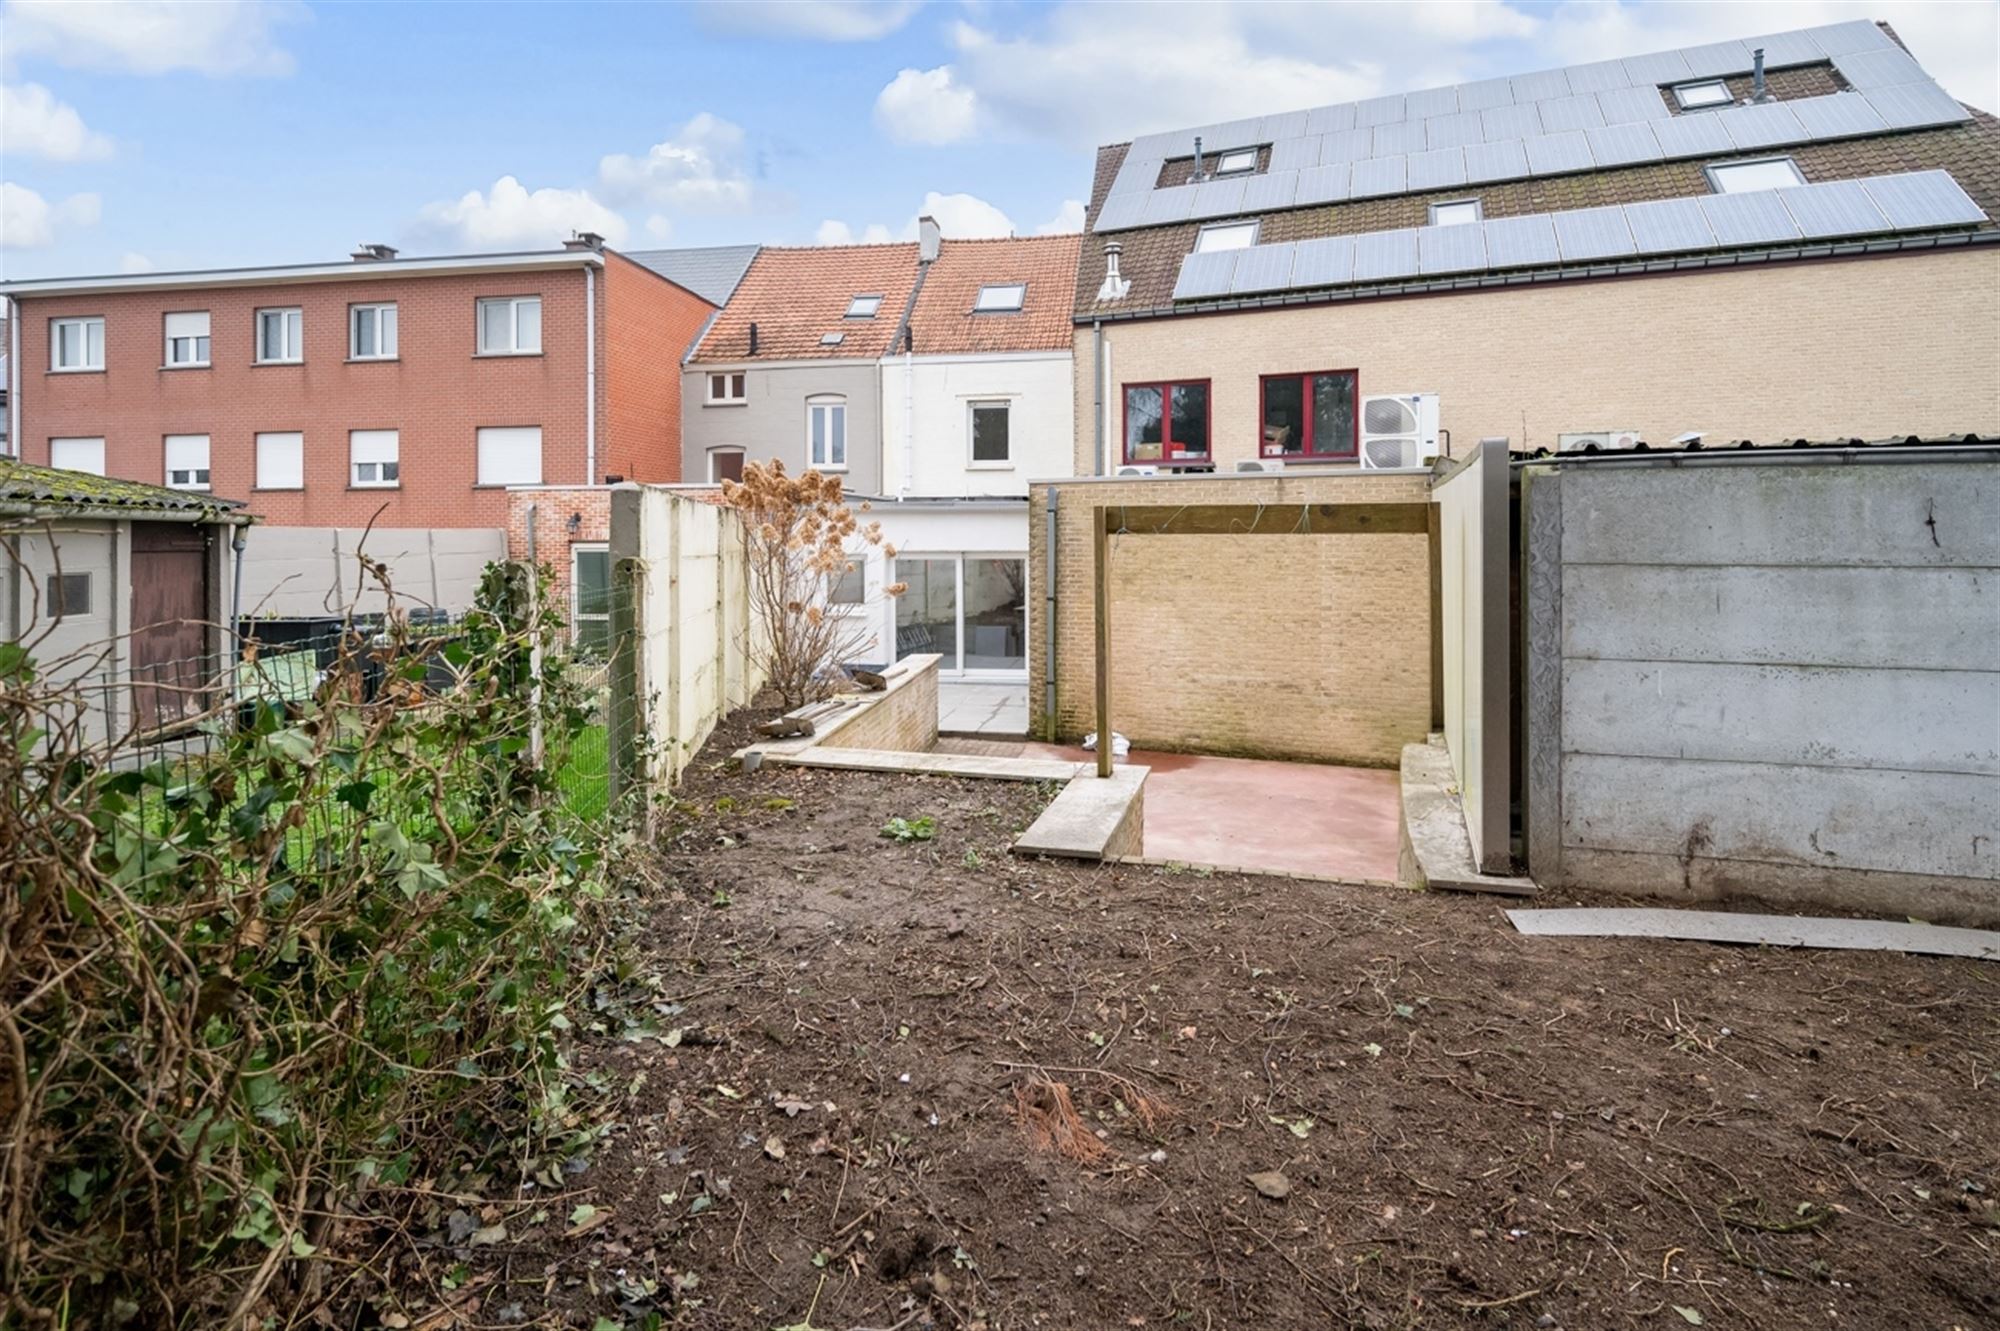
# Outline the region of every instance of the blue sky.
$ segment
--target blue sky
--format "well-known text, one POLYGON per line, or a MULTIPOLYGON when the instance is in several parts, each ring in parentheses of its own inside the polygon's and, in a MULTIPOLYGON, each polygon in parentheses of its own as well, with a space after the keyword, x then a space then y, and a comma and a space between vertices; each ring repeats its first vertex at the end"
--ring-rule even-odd
POLYGON ((337 259, 360 241, 387 241, 411 253, 551 246, 577 226, 600 230, 625 247, 898 238, 927 210, 954 236, 1024 233, 1078 227, 1095 144, 1156 130, 1476 77, 1858 17, 1887 19, 1955 96, 1989 110, 2000 100, 2000 4, 1742 0, 1735 3, 1125 4, 835 0, 826 3, 637 5, 143 4, 6 0, 0 11, 0 272, 9 277, 337 259))

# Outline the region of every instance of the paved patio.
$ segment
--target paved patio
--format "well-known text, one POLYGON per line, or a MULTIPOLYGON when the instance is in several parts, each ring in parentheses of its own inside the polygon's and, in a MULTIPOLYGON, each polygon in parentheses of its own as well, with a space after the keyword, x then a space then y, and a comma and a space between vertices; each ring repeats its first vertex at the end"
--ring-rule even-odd
POLYGON ((939 730, 943 734, 1020 739, 1026 736, 1028 722, 1026 683, 1014 683, 939 679, 939 730))

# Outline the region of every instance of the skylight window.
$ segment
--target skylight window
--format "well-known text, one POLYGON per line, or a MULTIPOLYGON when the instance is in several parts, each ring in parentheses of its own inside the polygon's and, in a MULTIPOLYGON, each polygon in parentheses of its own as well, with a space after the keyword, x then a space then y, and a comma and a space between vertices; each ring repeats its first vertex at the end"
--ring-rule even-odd
POLYGON ((1012 312, 1021 310, 1024 304, 1026 283, 988 284, 981 287, 975 305, 975 312, 1012 312))
POLYGON ((1257 153, 1255 149, 1241 149, 1224 152, 1218 156, 1214 172, 1217 176, 1255 171, 1257 153))
POLYGON ((1792 159, 1787 157, 1715 164, 1706 169, 1715 193, 1744 193, 1803 185, 1805 181, 1792 159))
POLYGON ((1255 245, 1258 227, 1256 221, 1248 222, 1219 224, 1203 226, 1198 234, 1194 253, 1204 253, 1243 249, 1255 245))
POLYGON ((1680 108, 1684 110, 1702 109, 1727 105, 1734 100, 1725 82, 1719 79, 1675 85, 1672 90, 1680 108))
POLYGON ((853 296, 844 316, 853 319, 869 319, 875 317, 884 298, 878 294, 864 294, 853 296))
POLYGON ((845 332, 830 332, 823 335, 819 342, 823 346, 836 346, 844 342, 845 332))
POLYGON ((1478 223, 1482 218, 1481 206, 1478 199, 1433 203, 1430 208, 1430 225, 1435 226, 1446 226, 1478 223))

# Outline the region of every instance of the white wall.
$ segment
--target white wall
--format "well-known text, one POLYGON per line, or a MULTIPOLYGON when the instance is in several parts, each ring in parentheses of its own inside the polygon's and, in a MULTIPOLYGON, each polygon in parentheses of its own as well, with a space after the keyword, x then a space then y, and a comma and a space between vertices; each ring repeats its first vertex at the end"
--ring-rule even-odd
MULTIPOLYGON (((855 621, 855 660, 887 664, 895 658, 897 599, 884 594, 883 587, 895 581, 893 568, 882 552, 885 545, 893 547, 903 556, 985 554, 1026 557, 1028 549, 1027 505, 1002 505, 991 501, 966 505, 878 504, 859 516, 863 522, 880 521, 885 539, 882 546, 857 545, 851 553, 866 566, 866 602, 845 612, 855 621)), ((1028 615, 1032 632, 1033 605, 1028 615)))
POLYGON ((1027 481, 1069 476, 1074 455, 1074 389, 1071 350, 1051 352, 923 357, 885 359, 882 365, 883 494, 926 498, 1027 495, 1027 481), (1009 399, 1011 460, 1006 468, 971 465, 970 402, 1009 399), (915 441, 906 466, 905 439, 915 441))
POLYGON ((1460 788, 1461 806, 1478 870, 1501 873, 1511 868, 1510 799, 1510 662, 1508 638, 1508 448, 1506 440, 1485 440, 1474 446, 1464 462, 1435 487, 1438 517, 1444 713, 1444 735, 1460 788))

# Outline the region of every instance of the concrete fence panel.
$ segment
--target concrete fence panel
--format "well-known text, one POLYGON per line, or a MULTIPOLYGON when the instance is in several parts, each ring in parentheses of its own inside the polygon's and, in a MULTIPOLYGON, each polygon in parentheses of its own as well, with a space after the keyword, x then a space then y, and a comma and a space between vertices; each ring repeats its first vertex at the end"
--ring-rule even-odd
POLYGON ((1439 584, 1445 738, 1461 793, 1461 803, 1476 865, 1483 872, 1506 872, 1512 867, 1511 756, 1508 446, 1506 440, 1486 440, 1435 486, 1439 540, 1439 584))

